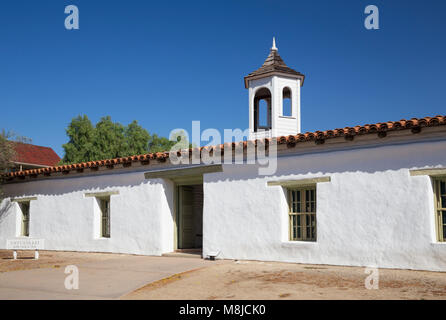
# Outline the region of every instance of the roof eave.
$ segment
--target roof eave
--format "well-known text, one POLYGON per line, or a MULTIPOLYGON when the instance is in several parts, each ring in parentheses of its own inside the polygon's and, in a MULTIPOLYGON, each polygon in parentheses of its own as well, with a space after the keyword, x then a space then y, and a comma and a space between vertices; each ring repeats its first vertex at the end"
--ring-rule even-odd
POLYGON ((26 166, 30 166, 38 168, 48 168, 53 166, 55 165, 48 165, 33 163, 29 163, 17 161, 11 161, 13 164, 26 166))
POLYGON ((255 80, 260 79, 271 76, 278 75, 291 78, 300 79, 301 81, 301 86, 303 86, 305 75, 301 74, 293 74, 282 72, 275 71, 272 71, 261 74, 255 75, 249 76, 249 75, 244 77, 245 88, 248 89, 249 87, 249 81, 251 80, 255 80))

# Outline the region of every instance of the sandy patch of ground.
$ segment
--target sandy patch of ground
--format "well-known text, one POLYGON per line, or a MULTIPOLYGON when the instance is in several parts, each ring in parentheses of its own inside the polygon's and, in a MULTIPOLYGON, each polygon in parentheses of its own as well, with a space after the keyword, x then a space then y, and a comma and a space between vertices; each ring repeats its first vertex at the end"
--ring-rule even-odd
POLYGON ((404 270, 379 269, 379 290, 369 290, 365 288, 365 280, 367 276, 365 268, 294 264, 286 263, 246 261, 241 261, 216 265, 177 275, 155 282, 126 295, 123 299, 446 299, 446 273, 404 270))
POLYGON ((127 256, 125 255, 118 254, 96 253, 70 252, 54 251, 39 251, 39 259, 34 261, 34 251, 18 251, 18 260, 12 260, 12 250, 0 250, 0 272, 35 269, 42 268, 59 268, 68 265, 76 265, 81 263, 112 259, 116 259, 122 256, 127 256))
MULTIPOLYGON (((125 299, 446 299, 446 273, 442 272, 413 271, 408 270, 379 269, 379 290, 367 290, 364 283, 367 276, 364 268, 270 262, 246 261, 221 261, 192 271, 173 275, 145 286, 123 297, 125 299)), ((11 250, 0 250, 0 272, 45 268, 61 268, 70 264, 78 265, 82 263, 118 260, 131 255, 119 254, 47 251, 40 251, 40 260, 34 260, 34 251, 19 251, 19 259, 14 261, 11 250)))

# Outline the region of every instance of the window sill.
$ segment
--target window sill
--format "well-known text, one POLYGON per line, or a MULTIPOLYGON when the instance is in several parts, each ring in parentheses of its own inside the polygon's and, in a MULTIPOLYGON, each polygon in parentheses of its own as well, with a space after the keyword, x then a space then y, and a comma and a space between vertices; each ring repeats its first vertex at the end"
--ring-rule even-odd
POLYGON ((281 243, 282 247, 289 247, 293 248, 298 247, 309 247, 314 246, 318 244, 317 241, 286 241, 281 243))
POLYGON ((431 245, 434 246, 446 246, 446 242, 442 242, 436 241, 438 242, 431 242, 431 245))
POLYGON ((279 115, 279 118, 292 119, 296 119, 296 117, 290 116, 285 116, 281 115, 280 117, 279 115))
POLYGON ((111 238, 109 237, 98 237, 100 238, 95 238, 95 240, 108 240, 111 238))

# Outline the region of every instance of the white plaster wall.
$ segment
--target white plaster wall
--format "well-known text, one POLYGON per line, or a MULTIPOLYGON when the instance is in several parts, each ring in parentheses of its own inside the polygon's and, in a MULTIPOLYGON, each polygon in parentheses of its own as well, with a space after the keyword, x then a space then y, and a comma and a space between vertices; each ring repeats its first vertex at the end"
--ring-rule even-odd
POLYGON ((292 135, 299 133, 301 129, 300 126, 300 80, 279 76, 273 76, 249 81, 249 123, 250 139, 255 139, 259 138, 292 135), (262 88, 266 88, 269 89, 271 93, 272 121, 272 132, 268 133, 260 132, 254 132, 254 98, 257 91, 262 88), (282 92, 285 87, 289 87, 291 91, 292 117, 283 117, 283 96, 282 92))
MULTIPOLYGON (((205 256, 211 252, 220 251, 219 258, 265 260, 307 263, 435 270, 446 271, 446 243, 436 243, 435 238, 433 193, 429 176, 409 176, 409 169, 446 166, 446 141, 431 141, 313 153, 280 157, 277 174, 273 176, 258 176, 258 165, 225 165, 222 173, 212 173, 204 175, 203 252, 205 256), (288 212, 284 189, 280 187, 268 187, 266 181, 331 176, 331 182, 317 184, 317 242, 288 242, 288 212)), ((16 197, 38 197, 31 202, 30 238, 45 238, 45 248, 51 250, 92 251, 157 255, 174 250, 173 205, 174 184, 166 179, 145 180, 142 171, 126 173, 35 181, 6 185, 6 194, 16 197), (111 239, 96 239, 94 215, 98 208, 94 198, 85 198, 84 193, 118 191, 118 195, 111 195, 111 239)), ((6 239, 16 238, 20 221, 18 204, 5 199, 0 206, 0 248, 5 248, 6 239)))
MULTIPOLYGON (((45 239, 45 249, 52 250, 67 250, 101 252, 110 252, 155 255, 173 251, 173 184, 168 181, 159 179, 145 180, 142 172, 132 172, 128 173, 58 179, 12 184, 5 186, 7 195, 18 197, 29 197, 34 196, 38 199, 31 201, 30 214, 30 238, 40 238, 45 239), (95 197, 84 197, 85 193, 119 191, 119 195, 111 195, 111 237, 106 239, 98 237, 99 220, 94 217, 99 215, 99 208, 95 197)), ((7 239, 15 238, 20 227, 18 203, 12 203, 7 199, 0 205, 0 248, 5 248, 7 239)))
POLYGON ((274 128, 273 136, 281 136, 292 135, 300 133, 300 80, 276 76, 273 79, 274 100, 273 111, 273 130, 274 128), (292 113, 291 117, 283 117, 283 89, 286 87, 290 88, 291 92, 291 101, 292 113))
MULTIPOLYGON (((255 95, 258 90, 262 88, 267 88, 271 93, 271 107, 273 108, 274 99, 273 90, 273 77, 266 77, 266 78, 254 80, 249 81, 249 131, 250 135, 249 139, 254 139, 268 137, 272 136, 268 132, 264 131, 260 132, 254 132, 254 101, 255 95)), ((274 119, 271 119, 273 125, 274 119)))
POLYGON ((433 194, 429 176, 409 176, 409 169, 446 166, 446 141, 426 143, 414 143, 322 153, 317 153, 279 158, 279 168, 276 176, 262 177, 257 175, 257 165, 225 165, 222 173, 205 174, 204 182, 203 255, 220 251, 218 258, 266 260, 305 263, 433 270, 446 271, 446 243, 436 243, 435 238, 433 194), (331 182, 317 184, 317 242, 288 242, 288 211, 285 192, 281 186, 267 186, 267 181, 311 178, 330 175, 331 182))

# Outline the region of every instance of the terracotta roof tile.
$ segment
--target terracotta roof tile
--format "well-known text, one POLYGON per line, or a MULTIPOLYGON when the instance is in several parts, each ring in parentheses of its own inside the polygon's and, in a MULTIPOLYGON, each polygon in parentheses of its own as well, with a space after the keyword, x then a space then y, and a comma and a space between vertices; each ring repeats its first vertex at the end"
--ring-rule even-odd
MULTIPOLYGON (((446 125, 446 116, 439 115, 434 117, 417 118, 413 118, 409 120, 403 119, 399 121, 368 124, 362 126, 348 127, 330 130, 300 133, 296 135, 282 136, 275 138, 278 144, 287 144, 290 146, 296 146, 299 142, 314 141, 317 143, 331 138, 342 137, 351 138, 356 135, 360 135, 378 133, 385 133, 389 131, 404 130, 425 127, 446 125)), ((158 152, 154 153, 112 159, 108 159, 60 166, 55 166, 47 168, 28 170, 5 174, 6 178, 33 176, 44 173, 48 175, 52 172, 69 172, 70 170, 88 168, 95 168, 112 164, 128 163, 140 161, 155 160, 162 162, 166 160, 169 156, 169 152, 158 152)), ((215 150, 219 147, 224 150, 225 147, 232 147, 233 151, 237 145, 241 145, 245 148, 251 143, 256 144, 261 141, 268 145, 272 138, 268 138, 260 141, 255 140, 227 143, 215 146, 198 148, 198 150, 215 150)), ((194 149, 190 148, 188 153, 191 155, 194 149)))
POLYGON ((61 159, 54 151, 52 148, 40 146, 18 142, 13 142, 16 155, 15 162, 38 165, 49 166, 54 166, 58 164, 61 159))

